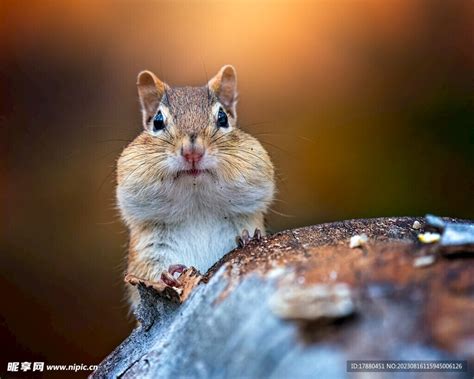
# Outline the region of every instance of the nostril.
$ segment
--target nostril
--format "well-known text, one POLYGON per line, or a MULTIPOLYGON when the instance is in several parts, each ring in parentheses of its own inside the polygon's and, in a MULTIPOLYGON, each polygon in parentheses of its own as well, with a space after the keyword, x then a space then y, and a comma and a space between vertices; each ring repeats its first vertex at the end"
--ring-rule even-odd
POLYGON ((183 156, 187 162, 191 163, 195 163, 199 162, 202 158, 203 157, 203 153, 199 151, 188 151, 190 152, 185 152, 184 151, 183 156))

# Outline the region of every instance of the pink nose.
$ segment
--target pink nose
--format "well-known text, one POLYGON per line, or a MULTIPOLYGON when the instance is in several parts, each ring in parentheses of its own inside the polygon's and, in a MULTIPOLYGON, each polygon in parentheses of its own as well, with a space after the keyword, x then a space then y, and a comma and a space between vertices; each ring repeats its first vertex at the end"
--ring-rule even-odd
POLYGON ((182 155, 186 161, 192 164, 195 164, 199 162, 202 158, 204 154, 203 155, 203 151, 192 149, 188 150, 184 150, 182 155))

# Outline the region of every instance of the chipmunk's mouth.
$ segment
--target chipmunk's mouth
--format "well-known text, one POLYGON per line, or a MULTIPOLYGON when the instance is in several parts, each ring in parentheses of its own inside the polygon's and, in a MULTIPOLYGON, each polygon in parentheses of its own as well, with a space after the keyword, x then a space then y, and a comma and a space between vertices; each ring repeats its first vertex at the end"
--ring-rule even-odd
POLYGON ((209 170, 203 169, 198 169, 194 168, 192 169, 179 171, 176 176, 177 178, 181 176, 188 176, 197 177, 204 174, 209 173, 210 173, 209 170))

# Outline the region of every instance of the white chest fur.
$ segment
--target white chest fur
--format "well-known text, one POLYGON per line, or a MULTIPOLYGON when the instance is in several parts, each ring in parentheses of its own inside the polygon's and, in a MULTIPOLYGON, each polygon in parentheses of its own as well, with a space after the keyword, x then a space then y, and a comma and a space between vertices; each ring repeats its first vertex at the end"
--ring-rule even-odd
POLYGON ((159 224, 148 232, 141 234, 136 249, 141 258, 161 262, 162 269, 171 264, 182 264, 195 267, 201 272, 205 272, 224 255, 236 247, 235 237, 241 233, 242 229, 246 228, 253 231, 257 227, 262 228, 254 220, 250 220, 246 217, 227 218, 207 213, 191 217, 182 222, 174 224, 159 224))
POLYGON ((154 277, 171 264, 182 264, 195 267, 201 272, 205 272, 225 254, 236 247, 235 237, 245 229, 252 233, 257 227, 264 233, 263 214, 273 193, 273 181, 267 181, 262 185, 249 189, 246 180, 235 180, 230 183, 219 181, 209 175, 202 175, 198 178, 184 177, 154 183, 137 189, 137 186, 124 184, 118 186, 117 197, 122 215, 131 230, 133 244, 132 248, 138 255, 137 259, 152 262, 153 272, 149 274, 154 277))

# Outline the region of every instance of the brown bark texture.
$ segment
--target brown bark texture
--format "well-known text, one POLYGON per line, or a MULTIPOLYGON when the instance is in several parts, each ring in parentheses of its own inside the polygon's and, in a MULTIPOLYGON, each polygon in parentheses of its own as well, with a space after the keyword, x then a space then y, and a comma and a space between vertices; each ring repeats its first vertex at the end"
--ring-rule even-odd
MULTIPOLYGON (((143 301, 137 315, 141 323, 124 342, 103 361, 92 377, 155 378, 346 378, 365 377, 365 373, 356 374, 347 371, 347 360, 463 360, 468 362, 467 372, 439 373, 438 377, 471 378, 474 362, 474 261, 469 241, 458 249, 446 248, 441 242, 425 243, 419 242, 419 235, 429 231, 443 233, 424 218, 401 217, 353 220, 311 226, 280 232, 236 249, 225 256, 202 276, 192 270, 181 277, 183 288, 176 294, 159 290, 145 284, 137 284, 143 301)), ((406 372, 402 378, 434 378, 436 373, 406 372)), ((472 228, 469 222, 443 218, 450 226, 472 228)), ((376 373, 377 378, 393 377, 394 373, 376 373)))

